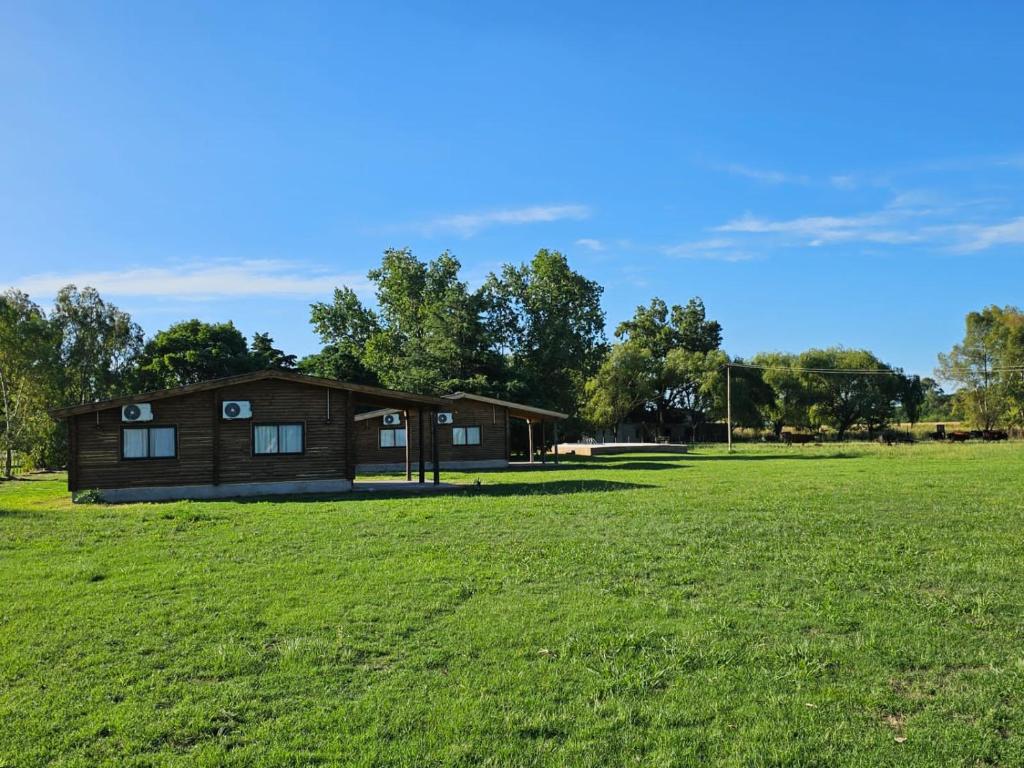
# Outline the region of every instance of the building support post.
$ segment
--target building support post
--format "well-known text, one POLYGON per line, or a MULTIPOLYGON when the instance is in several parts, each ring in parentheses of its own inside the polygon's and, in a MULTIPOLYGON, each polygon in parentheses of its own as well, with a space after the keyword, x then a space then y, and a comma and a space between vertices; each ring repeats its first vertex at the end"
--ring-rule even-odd
POLYGON ((433 484, 438 486, 440 481, 439 476, 440 471, 439 466, 440 462, 438 446, 437 409, 431 411, 431 452, 433 464, 433 484))
POLYGON ((559 436, 558 431, 558 422, 556 421, 553 425, 553 441, 554 464, 557 466, 559 462, 558 445, 559 436))
POLYGON ((411 437, 411 433, 409 419, 409 412, 407 408, 402 414, 405 432, 405 466, 406 482, 411 481, 412 477, 411 458, 411 449, 410 445, 411 437))
POLYGON ((424 485, 426 481, 425 458, 425 439, 424 430, 425 432, 424 414, 422 406, 417 408, 418 418, 418 433, 419 483, 424 485))
POLYGON ((726 365, 727 415, 727 438, 728 452, 733 453, 732 440, 732 429, 731 406, 731 365, 726 365))
POLYGON ((545 421, 541 419, 541 438, 540 443, 541 463, 546 465, 546 436, 545 421))
POLYGON ((532 464, 534 460, 534 448, 533 425, 530 419, 526 419, 528 434, 528 456, 529 454, 528 462, 532 464))

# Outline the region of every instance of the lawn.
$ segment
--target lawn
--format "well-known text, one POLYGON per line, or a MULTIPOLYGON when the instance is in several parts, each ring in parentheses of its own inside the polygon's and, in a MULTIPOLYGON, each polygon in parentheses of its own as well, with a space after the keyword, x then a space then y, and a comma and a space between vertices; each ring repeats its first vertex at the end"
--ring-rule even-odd
POLYGON ((480 488, 454 494, 421 497, 71 506, 59 478, 0 483, 0 766, 609 765, 875 766, 1024 765, 1024 445, 972 445, 748 447, 682 456, 620 456, 537 471, 446 475, 446 479, 482 480, 480 488))

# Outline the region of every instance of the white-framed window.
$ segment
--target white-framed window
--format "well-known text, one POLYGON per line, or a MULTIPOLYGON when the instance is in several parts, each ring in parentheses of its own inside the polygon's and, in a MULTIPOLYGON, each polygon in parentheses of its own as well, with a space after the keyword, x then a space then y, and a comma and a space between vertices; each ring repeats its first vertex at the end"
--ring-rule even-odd
POLYGON ((131 460, 140 459, 175 458, 177 446, 176 433, 176 427, 172 426, 165 427, 127 427, 122 429, 122 458, 131 460))
POLYGON ((452 444, 456 446, 476 446, 480 445, 481 439, 481 428, 478 426, 467 426, 463 427, 452 427, 452 444))
POLYGON ((253 451, 254 455, 300 454, 304 453, 304 423, 281 423, 279 424, 253 424, 253 451))
POLYGON ((406 430, 403 426, 402 428, 383 428, 379 430, 379 448, 390 448, 405 447, 407 443, 407 434, 406 430))

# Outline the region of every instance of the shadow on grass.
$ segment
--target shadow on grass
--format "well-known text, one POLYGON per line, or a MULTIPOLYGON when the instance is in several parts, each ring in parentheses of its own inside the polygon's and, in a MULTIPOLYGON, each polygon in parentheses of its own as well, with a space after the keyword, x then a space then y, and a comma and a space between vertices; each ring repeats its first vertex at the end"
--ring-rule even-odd
POLYGON ((551 481, 472 485, 468 484, 413 491, 392 490, 354 491, 344 493, 259 496, 222 499, 217 501, 246 504, 261 503, 290 503, 299 501, 352 503, 370 501, 397 500, 414 500, 422 498, 480 496, 500 497, 513 496, 554 496, 581 493, 598 493, 635 490, 653 488, 657 486, 638 483, 604 480, 558 480, 551 481))

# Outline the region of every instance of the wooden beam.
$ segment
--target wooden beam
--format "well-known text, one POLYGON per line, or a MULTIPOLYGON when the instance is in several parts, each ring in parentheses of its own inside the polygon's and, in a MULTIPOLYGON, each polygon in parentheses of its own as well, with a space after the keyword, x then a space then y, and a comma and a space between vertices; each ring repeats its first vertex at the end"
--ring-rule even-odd
POLYGON ((554 422, 553 427, 553 442, 554 464, 557 466, 559 462, 558 445, 559 436, 558 431, 558 422, 554 422))
POLYGON ((405 465, 406 481, 411 481, 412 477, 411 458, 411 431, 409 427, 409 410, 403 410, 403 426, 405 430, 405 465))
POLYGON ((418 434, 419 484, 425 484, 426 480, 425 459, 425 446, 424 433, 425 429, 424 416, 424 412, 422 407, 417 409, 418 415, 418 434))
POLYGON ((431 450, 433 465, 433 484, 438 485, 440 481, 439 476, 440 469, 439 468, 440 460, 438 446, 437 409, 431 411, 431 450))
POLYGON ((533 429, 533 425, 530 419, 526 419, 528 434, 528 456, 529 454, 528 462, 533 464, 534 458, 534 448, 533 429))

